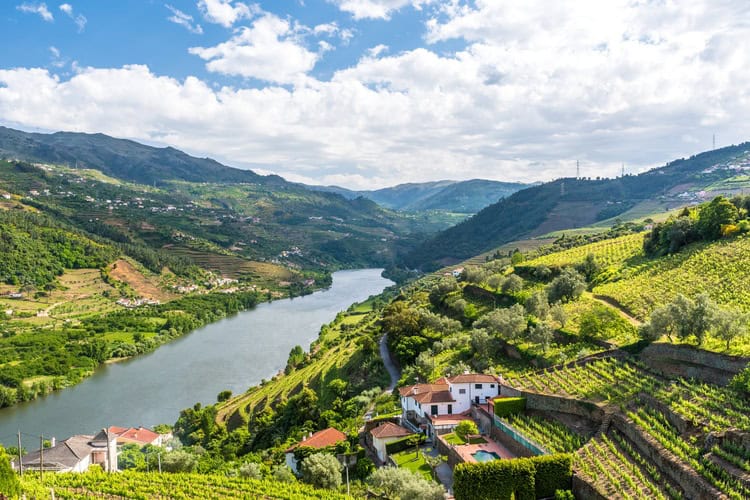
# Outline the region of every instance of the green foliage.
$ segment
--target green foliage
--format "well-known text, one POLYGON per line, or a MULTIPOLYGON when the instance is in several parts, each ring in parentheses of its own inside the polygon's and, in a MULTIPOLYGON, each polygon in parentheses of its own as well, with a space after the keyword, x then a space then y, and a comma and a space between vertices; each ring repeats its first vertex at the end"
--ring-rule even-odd
POLYGON ((570 268, 565 268, 558 277, 553 280, 547 288, 548 297, 550 303, 561 302, 568 302, 577 299, 586 289, 586 282, 583 276, 574 269, 570 268))
POLYGON ((519 304, 515 304, 508 308, 504 308, 496 309, 483 316, 474 323, 475 328, 481 328, 485 329, 490 333, 498 336, 506 340, 516 339, 526 330, 527 324, 526 316, 524 307, 519 304))
POLYGON ((184 450, 180 449, 164 454, 161 459, 162 463, 162 470, 166 472, 179 473, 188 473, 195 472, 198 467, 198 460, 195 455, 184 450))
POLYGON ((466 440, 468 435, 474 435, 479 434, 479 430, 475 422, 471 420, 463 420, 456 426, 454 431, 461 439, 466 440))
POLYGON ((462 463, 457 465, 454 470, 454 483, 453 487, 456 500, 536 500, 535 490, 534 463, 527 459, 511 459, 509 460, 498 460, 482 463, 462 463))
POLYGON ((508 500, 512 498, 517 500, 553 497, 556 491, 569 489, 572 476, 572 457, 568 454, 558 454, 534 457, 492 461, 483 463, 465 463, 457 465, 454 471, 454 492, 457 500, 508 500))
POLYGON ((10 464, 10 460, 3 447, 0 445, 0 493, 4 494, 12 498, 20 494, 21 491, 18 479, 10 464))
POLYGON ((373 472, 368 481, 373 490, 381 494, 386 498, 397 500, 399 499, 404 500, 440 500, 444 498, 445 494, 444 489, 440 485, 425 479, 421 474, 412 472, 405 468, 387 467, 382 467, 373 472))
POLYGON ((750 364, 746 368, 732 378, 729 385, 731 388, 735 390, 746 398, 750 397, 750 364))
POLYGON ((239 469, 239 475, 244 478, 253 479, 263 479, 263 474, 262 467, 260 463, 252 462, 248 462, 241 465, 239 469))
POLYGON ((386 444, 386 451, 389 456, 409 449, 414 449, 418 445, 424 443, 427 437, 423 434, 413 434, 397 440, 396 440, 386 444))
POLYGON ((556 490, 554 496, 555 500, 575 500, 575 496, 571 490, 556 490))
POLYGON ((499 398, 494 401, 495 414, 501 418, 521 413, 526 409, 526 397, 507 397, 505 398, 499 398))
POLYGON ((309 456, 302 461, 300 465, 303 481, 318 488, 335 489, 342 484, 342 475, 341 477, 342 466, 336 457, 332 455, 324 453, 318 453, 309 456))
POLYGON ((622 337, 631 337, 635 332, 635 328, 628 321, 623 318, 612 308, 599 304, 595 304, 594 307, 585 312, 581 317, 579 321, 579 333, 583 339, 608 339, 619 336, 622 337))

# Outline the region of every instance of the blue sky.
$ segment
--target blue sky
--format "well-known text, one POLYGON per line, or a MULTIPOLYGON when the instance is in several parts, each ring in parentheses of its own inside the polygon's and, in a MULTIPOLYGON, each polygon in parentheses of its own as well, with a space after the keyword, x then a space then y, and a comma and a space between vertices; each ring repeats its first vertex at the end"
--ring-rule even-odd
POLYGON ((687 0, 680 2, 613 0, 518 1, 494 0, 284 0, 252 2, 233 0, 73 0, 68 2, 8 0, 0 4, 0 25, 5 41, 0 57, 0 124, 26 130, 100 132, 157 145, 171 145, 201 156, 210 156, 233 166, 280 174, 294 181, 362 188, 446 178, 460 179, 543 180, 571 174, 577 159, 586 175, 616 175, 624 161, 629 171, 638 171, 709 148, 714 133, 720 146, 750 139, 747 55, 750 51, 749 4, 733 0, 687 0))

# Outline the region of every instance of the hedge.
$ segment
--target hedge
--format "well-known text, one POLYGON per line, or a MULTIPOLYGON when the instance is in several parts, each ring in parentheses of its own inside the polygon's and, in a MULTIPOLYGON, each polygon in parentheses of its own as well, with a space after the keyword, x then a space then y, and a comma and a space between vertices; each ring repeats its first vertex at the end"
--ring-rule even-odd
POLYGON ((498 460, 482 463, 466 463, 458 464, 454 470, 454 480, 453 489, 456 500, 529 500, 536 499, 535 490, 534 466, 532 462, 526 459, 513 459, 511 460, 498 460))
POLYGON ((499 417, 504 417, 517 414, 523 412, 526 407, 526 397, 508 397, 506 398, 499 398, 494 400, 495 414, 499 417))
POLYGON ((425 442, 426 438, 425 434, 413 434, 403 438, 386 444, 386 452, 388 455, 400 452, 414 446, 415 445, 409 442, 413 435, 419 435, 419 443, 421 444, 425 442))
POLYGON ((456 500, 527 500, 554 497, 558 490, 566 490, 571 487, 572 471, 572 457, 568 453, 527 458, 505 459, 482 463, 465 463, 457 465, 454 471, 454 492, 456 500))

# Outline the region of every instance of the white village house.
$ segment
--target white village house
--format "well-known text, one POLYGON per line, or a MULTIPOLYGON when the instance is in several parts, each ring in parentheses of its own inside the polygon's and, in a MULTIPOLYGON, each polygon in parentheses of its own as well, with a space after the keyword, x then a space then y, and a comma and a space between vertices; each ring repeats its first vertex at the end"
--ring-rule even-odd
MULTIPOLYGON (((117 444, 115 435, 109 435, 103 430, 94 436, 88 435, 77 435, 58 442, 53 439, 51 447, 44 449, 43 454, 38 450, 33 451, 22 457, 22 465, 24 470, 32 471, 69 472, 86 472, 93 465, 98 465, 105 471, 117 471, 117 444)), ((15 470, 20 469, 16 458, 10 463, 15 470)))
POLYGON ((467 414, 471 408, 472 404, 486 404, 491 400, 499 395, 499 385, 502 381, 501 377, 493 375, 466 373, 452 377, 441 377, 431 384, 417 384, 405 387, 399 388, 403 418, 411 422, 421 425, 428 431, 428 435, 433 435, 438 427, 453 427, 463 419, 460 415, 467 414), (448 417, 456 414, 456 418, 448 417))
POLYGON ((388 454, 386 448, 387 444, 404 438, 412 434, 412 432, 398 425, 391 422, 384 422, 370 431, 372 438, 372 446, 375 450, 378 457, 382 462, 386 462, 388 458, 388 454))
POLYGON ((285 463, 294 473, 298 473, 298 461, 295 456, 295 449, 302 447, 307 447, 319 450, 323 450, 327 448, 332 447, 339 443, 347 440, 346 434, 334 428, 328 428, 309 435, 302 438, 303 440, 289 447, 285 452, 285 463))

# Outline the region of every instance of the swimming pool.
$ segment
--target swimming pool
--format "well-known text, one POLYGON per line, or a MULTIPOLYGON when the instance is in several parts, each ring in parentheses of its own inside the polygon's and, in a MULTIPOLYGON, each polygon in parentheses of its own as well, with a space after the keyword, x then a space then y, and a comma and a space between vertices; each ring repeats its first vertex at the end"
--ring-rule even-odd
POLYGON ((501 458, 497 453, 484 450, 480 450, 472 454, 472 457, 478 462, 486 462, 500 459, 501 458))

